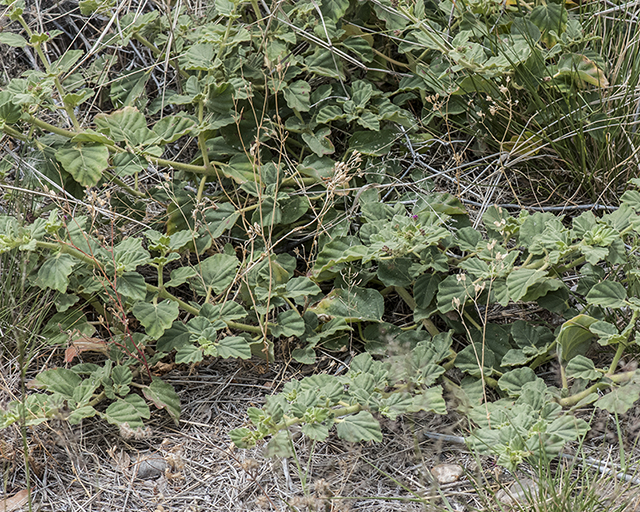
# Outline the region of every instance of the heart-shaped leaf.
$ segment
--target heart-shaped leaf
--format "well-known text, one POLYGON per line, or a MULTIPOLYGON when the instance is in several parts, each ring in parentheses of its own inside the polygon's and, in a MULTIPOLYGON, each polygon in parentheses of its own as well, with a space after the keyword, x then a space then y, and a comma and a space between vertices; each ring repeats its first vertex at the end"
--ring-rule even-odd
POLYGON ((92 145, 88 144, 77 144, 64 146, 56 151, 55 156, 62 166, 77 182, 83 186, 92 186, 96 185, 102 176, 103 171, 108 168, 109 164, 108 160, 109 156, 109 152, 106 146, 99 144, 92 145))

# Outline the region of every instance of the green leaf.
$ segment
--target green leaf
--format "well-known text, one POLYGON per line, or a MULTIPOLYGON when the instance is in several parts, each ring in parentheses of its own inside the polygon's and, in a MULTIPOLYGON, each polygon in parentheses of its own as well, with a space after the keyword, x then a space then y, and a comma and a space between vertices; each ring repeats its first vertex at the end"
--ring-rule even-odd
POLYGON ((51 72, 57 74, 61 74, 70 72, 76 63, 81 59, 84 54, 84 50, 67 50, 62 56, 51 64, 50 68, 51 72))
POLYGON ((563 415, 552 422, 547 428, 547 434, 550 436, 559 436, 563 441, 568 442, 574 441, 585 434, 590 430, 589 424, 585 420, 576 418, 570 415, 563 415))
POLYGON ((196 125, 196 121, 195 119, 185 115, 175 115, 173 116, 168 116, 163 118, 154 125, 152 130, 160 140, 164 144, 173 142, 190 133, 196 125))
POLYGON ((558 40, 557 37, 563 33, 566 27, 568 17, 567 12, 563 4, 549 2, 545 5, 540 5, 534 8, 530 15, 530 21, 538 27, 542 35, 541 39, 549 48, 554 46, 558 40))
POLYGON ((82 186, 92 186, 96 185, 102 176, 103 171, 107 169, 109 165, 109 152, 106 146, 102 145, 77 144, 72 146, 63 146, 55 152, 55 156, 65 170, 82 186))
POLYGON ((205 71, 212 71, 221 66, 222 62, 217 56, 217 48, 211 43, 196 43, 188 48, 186 52, 181 55, 180 60, 181 67, 186 70, 205 71))
POLYGON ((136 107, 127 106, 122 109, 114 112, 108 115, 102 114, 97 115, 94 120, 99 131, 108 135, 116 142, 126 141, 133 147, 143 144, 152 144, 157 142, 158 138, 152 131, 148 129, 145 117, 136 107))
POLYGON ((568 378, 577 378, 590 381, 598 379, 601 375, 601 372, 596 371, 595 366, 592 360, 581 355, 577 355, 569 361, 566 367, 566 374, 568 378))
POLYGON ((327 127, 322 127, 315 132, 307 131, 302 134, 302 138, 309 147, 310 150, 320 157, 324 155, 335 153, 335 147, 328 137, 331 133, 331 129, 327 127))
POLYGON ((122 275, 117 277, 116 284, 116 291, 123 296, 133 301, 144 301, 147 292, 146 287, 146 283, 142 275, 136 272, 124 272, 122 275))
POLYGON ((409 258, 398 257, 391 260, 383 260, 379 261, 377 274, 379 279, 382 281, 385 286, 397 286, 404 287, 410 285, 413 280, 410 271, 413 261, 409 258))
POLYGON ((511 333, 515 342, 519 348, 524 349, 529 353, 537 353, 541 350, 546 352, 546 348, 554 341, 554 336, 550 329, 544 326, 535 326, 522 320, 518 320, 511 325, 511 333))
POLYGON ((142 419, 139 411, 134 405, 122 399, 118 399, 118 400, 110 404, 104 414, 108 422, 115 425, 129 424, 127 425, 132 428, 142 427, 143 425, 142 419))
POLYGON ((251 349, 249 344, 245 338, 238 336, 228 336, 221 339, 218 344, 217 347, 218 356, 224 359, 230 358, 251 359, 251 349))
POLYGON ((502 390, 507 392, 511 396, 518 396, 522 393, 522 388, 526 383, 535 381, 537 378, 533 370, 528 367, 523 367, 508 372, 502 375, 498 381, 498 385, 502 390))
POLYGON ((459 352, 455 360, 456 367, 474 377, 489 376, 493 373, 493 368, 495 364, 495 356, 492 350, 480 343, 474 343, 469 345, 459 352), (480 363, 482 363, 483 371, 480 371, 480 363))
POLYGON ((98 413, 92 406, 86 405, 73 410, 67 419, 70 425, 78 425, 82 419, 86 418, 93 417, 98 413))
POLYGON ((371 131, 356 131, 349 140, 349 149, 353 151, 357 151, 365 155, 374 156, 383 156, 390 152, 392 147, 396 140, 397 136, 396 131, 389 129, 384 129, 377 132, 371 131))
POLYGON ((116 272, 123 272, 134 271, 138 266, 145 265, 150 261, 150 255, 148 251, 142 247, 142 238, 130 237, 124 240, 115 246, 113 252, 116 268, 116 272))
POLYGON ((482 239, 481 233, 475 229, 471 227, 465 227, 460 229, 456 232, 456 236, 458 247, 462 250, 466 252, 474 252, 478 244, 482 239))
POLYGON ((52 393, 58 393, 70 399, 74 396, 74 392, 77 386, 79 386, 82 380, 76 373, 71 370, 60 368, 55 369, 45 370, 38 374, 35 380, 38 387, 41 387, 52 393))
POLYGON ((59 291, 61 293, 65 293, 69 282, 69 277, 77 261, 70 255, 59 252, 55 255, 50 257, 43 263, 38 272, 36 283, 43 289, 48 288, 59 291))
POLYGON ((364 37, 358 36, 352 36, 345 39, 341 44, 347 49, 355 54, 358 58, 360 60, 365 63, 368 63, 372 61, 374 57, 374 53, 370 45, 364 37))
POLYGON ((27 40, 21 36, 7 31, 2 31, 4 32, 0 32, 0 43, 5 44, 12 47, 16 47, 23 48, 28 45, 27 40))
POLYGON ((313 297, 322 292, 321 289, 307 277, 295 277, 287 282, 284 294, 283 295, 289 298, 300 298, 313 297))
POLYGON ((88 88, 84 88, 74 93, 65 94, 63 98, 63 102, 69 107, 74 108, 81 104, 85 102, 94 96, 95 92, 94 90, 88 88))
POLYGON ((331 271, 334 266, 344 263, 360 260, 368 254, 368 248, 359 244, 357 240, 353 237, 343 237, 337 238, 326 244, 318 256, 315 263, 313 271, 314 278, 318 276, 323 272, 331 271))
POLYGON ((317 305, 310 309, 318 315, 325 314, 334 317, 365 321, 381 321, 384 310, 384 299, 376 289, 353 287, 347 290, 345 289, 335 289, 331 292, 321 301, 317 305))
POLYGON ((304 321, 297 310, 292 309, 282 312, 278 316, 276 325, 271 328, 272 335, 276 337, 283 336, 287 337, 292 336, 302 336, 305 331, 305 325, 304 321))
POLYGON ((382 442, 382 435, 379 422, 368 411, 361 411, 355 415, 346 417, 337 423, 337 433, 340 438, 350 442, 373 441, 382 442))
POLYGON ((604 281, 594 286, 586 295, 586 299, 589 304, 605 307, 619 308, 624 306, 627 295, 625 288, 620 283, 613 281, 604 281))
POLYGON ((613 414, 624 414, 634 405, 636 401, 640 399, 640 385, 633 383, 616 388, 606 395, 598 399, 594 405, 599 408, 607 411, 613 414))
POLYGON ((199 268, 200 274, 202 278, 202 282, 206 288, 211 287, 217 295, 221 293, 229 287, 235 278, 236 274, 236 270, 240 263, 236 257, 223 253, 218 253, 206 259, 200 263, 199 268))
POLYGON ((198 275, 196 270, 192 267, 185 266, 177 268, 171 271, 171 278, 169 282, 165 283, 165 287, 176 287, 182 285, 190 279, 198 275))
POLYGON ((475 296, 475 289, 472 283, 471 277, 464 274, 458 274, 449 276, 439 283, 438 288, 437 300, 438 310, 442 313, 446 313, 452 311, 456 311, 465 304, 468 299, 475 296))
POLYGON ((594 336, 589 329, 592 324, 598 320, 587 315, 582 314, 574 317, 564 323, 561 328, 556 341, 558 348, 558 354, 561 360, 565 362, 569 361, 578 355, 584 355, 594 339, 594 336))
POLYGON ((148 405, 142 397, 136 394, 130 394, 124 397, 124 401, 133 406, 141 418, 148 419, 150 418, 150 410, 148 405))
POLYGON ((244 318, 247 316, 247 312, 239 303, 232 301, 228 301, 221 304, 213 305, 208 303, 202 306, 200 310, 200 316, 204 316, 212 322, 217 320, 228 321, 232 321, 244 318))
POLYGON ((135 304, 132 310, 134 315, 146 329, 146 333, 152 338, 156 339, 160 337, 166 329, 170 328, 173 322, 179 316, 179 308, 177 302, 166 300, 157 304, 143 302, 139 302, 135 304))
POLYGON ((326 17, 331 20, 336 21, 340 20, 346 13, 349 6, 349 0, 324 0, 321 4, 321 9, 322 15, 326 17))
POLYGON ((294 360, 302 364, 308 364, 306 365, 314 364, 316 360, 316 354, 314 348, 307 345, 306 347, 293 350, 291 356, 294 360))
POLYGON ((336 105, 327 105, 319 110, 314 119, 317 123, 322 124, 327 124, 333 121, 343 119, 347 116, 340 107, 336 105))
POLYGON ((145 93, 145 88, 150 76, 151 70, 141 69, 135 69, 130 72, 125 72, 112 83, 109 96, 111 100, 116 107, 129 107, 135 105, 145 93))
POLYGON ((301 427, 302 432, 308 437, 313 440, 321 442, 327 438, 329 434, 329 428, 327 425, 320 423, 313 423, 309 424, 306 424, 301 427))
POLYGON ((288 85, 284 90, 284 96, 288 106, 292 109, 294 109, 300 112, 307 112, 310 108, 310 99, 311 87, 307 81, 299 80, 288 85))
POLYGON ((565 54, 560 57, 558 64, 558 74, 571 77, 579 86, 584 87, 588 84, 603 88, 608 87, 609 83, 605 75, 603 70, 599 68, 595 62, 584 55, 576 54, 565 54))
POLYGON ((428 308, 436 294, 438 287, 442 280, 441 274, 431 274, 425 273, 416 279, 413 289, 413 294, 418 308, 424 309, 428 308))
MULTIPOLYGON (((175 363, 178 364, 189 364, 201 362, 203 359, 203 349, 189 341, 190 342, 182 343, 176 348, 175 363)), ((169 347, 164 347, 165 349, 169 347)))
POLYGON ((126 366, 116 366, 112 371, 111 376, 113 383, 115 393, 124 396, 128 394, 130 390, 129 385, 132 381, 133 375, 130 368, 126 366))
POLYGON ((432 412, 436 414, 447 414, 446 404, 442 394, 442 388, 438 386, 436 387, 427 389, 422 392, 415 395, 413 399, 413 402, 409 409, 410 412, 416 412, 421 411, 432 412))
POLYGON ((274 435, 265 448, 265 455, 268 457, 291 457, 293 454, 291 443, 288 430, 281 430, 274 435))
POLYGON ((534 285, 546 280, 546 271, 529 269, 517 269, 509 274, 507 278, 507 287, 510 299, 515 302, 516 302, 526 295, 528 289, 534 285))
POLYGON ((211 238, 216 239, 222 235, 226 231, 232 228, 235 224, 240 215, 239 213, 231 203, 223 203, 214 209, 207 209, 205 213, 205 217, 211 238))
POLYGON ((255 442, 252 438, 252 433, 247 427, 242 427, 230 431, 229 436, 232 442, 236 447, 241 448, 250 448, 255 446, 255 442))
POLYGON ((148 387, 143 388, 143 393, 147 399, 153 403, 159 409, 165 408, 174 420, 177 425, 179 421, 181 410, 180 399, 174 388, 169 384, 156 377, 148 387))

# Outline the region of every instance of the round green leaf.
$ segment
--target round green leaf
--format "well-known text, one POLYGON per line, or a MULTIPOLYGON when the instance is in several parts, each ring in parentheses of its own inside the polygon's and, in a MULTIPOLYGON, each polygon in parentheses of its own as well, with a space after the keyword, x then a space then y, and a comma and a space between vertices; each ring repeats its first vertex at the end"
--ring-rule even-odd
POLYGON ((619 283, 612 281, 604 281, 594 286, 586 295, 587 302, 590 304, 606 307, 617 308, 624 306, 627 295, 625 288, 619 283))
POLYGON ((93 186, 97 184, 101 177, 104 170, 108 168, 109 164, 108 160, 109 156, 109 152, 106 146, 102 145, 79 145, 67 146, 63 147, 57 150, 55 154, 56 158, 62 166, 77 182, 83 186, 93 186))

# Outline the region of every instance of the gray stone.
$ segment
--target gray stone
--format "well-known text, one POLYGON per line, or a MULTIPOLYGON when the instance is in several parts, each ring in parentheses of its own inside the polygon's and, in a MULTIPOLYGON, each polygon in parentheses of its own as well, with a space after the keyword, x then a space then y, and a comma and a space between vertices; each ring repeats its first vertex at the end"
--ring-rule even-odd
POLYGON ((539 493, 539 487, 537 483, 531 479, 524 478, 512 483, 508 489, 501 489, 496 494, 496 499, 502 503, 509 506, 524 502, 528 499, 537 497, 539 493))
POLYGON ((436 466, 431 469, 431 473, 436 480, 441 484, 447 484, 452 483, 456 481, 463 475, 464 471, 462 467, 456 464, 441 464, 436 466))

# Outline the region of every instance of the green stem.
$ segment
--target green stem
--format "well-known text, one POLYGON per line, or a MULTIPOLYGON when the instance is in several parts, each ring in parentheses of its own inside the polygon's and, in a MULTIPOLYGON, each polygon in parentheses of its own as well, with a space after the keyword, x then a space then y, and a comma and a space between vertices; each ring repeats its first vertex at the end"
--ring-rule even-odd
POLYGON ((148 197, 145 193, 139 190, 133 188, 128 185, 119 178, 110 172, 105 171, 104 175, 107 175, 108 179, 119 186, 128 192, 128 193, 137 197, 148 197))
MULTIPOLYGON (((601 381, 601 382, 596 383, 579 393, 565 398, 560 398, 556 399, 556 402, 563 407, 568 407, 573 406, 592 393, 596 392, 597 390, 611 387, 611 383, 601 381)), ((607 377, 612 383, 619 384, 626 382, 632 379, 637 375, 636 370, 608 376, 607 377)))
POLYGON ((466 309, 463 312, 464 317, 478 330, 482 332, 483 330, 482 326, 479 325, 468 312, 466 309))
MULTIPOLYGON (((80 125, 71 106, 65 102, 64 97, 65 97, 64 90, 58 76, 54 76, 54 84, 66 111, 75 129, 80 131, 80 125)), ((44 67, 47 74, 51 74, 51 67, 48 59, 42 50, 42 46, 40 42, 34 43, 32 45, 43 64, 44 67)), ((30 39, 33 33, 22 16, 18 16, 18 20, 30 39)))
MULTIPOLYGON (((413 311, 417 310, 417 305, 415 300, 407 290, 403 287, 398 286, 394 286, 393 288, 409 307, 413 311)), ((430 319, 423 319, 422 322, 424 326, 431 336, 437 336, 440 332, 435 325, 430 319)))
MULTIPOLYGON (((150 50, 158 60, 166 59, 166 52, 162 51, 145 38, 145 37, 138 33, 134 34, 134 38, 150 50)), ((183 78, 188 78, 189 74, 185 71, 180 68, 177 61, 174 59, 169 59, 168 62, 183 78)))
POLYGON ((626 343, 634 329, 637 320, 639 315, 640 315, 640 311, 636 310, 633 313, 629 323, 622 333, 621 333, 625 340, 624 342, 619 343, 615 354, 611 364, 609 370, 605 375, 610 378, 614 373, 626 347, 626 343))
POLYGON ((221 59, 224 50, 230 33, 232 25, 236 18, 232 15, 233 16, 229 16, 226 28, 225 33, 222 40, 219 44, 218 53, 217 51, 216 60, 221 59))
POLYGON ((585 262, 586 260, 585 256, 581 256, 572 262, 565 265, 556 269, 556 271, 558 275, 562 274, 575 267, 585 262))
POLYGON ((76 131, 80 132, 82 129, 78 120, 75 114, 73 107, 65 101, 65 95, 64 90, 60 81, 58 77, 54 77, 54 83, 59 94, 65 110, 71 121, 76 131))
POLYGON ((25 142, 29 140, 28 137, 27 137, 18 131, 5 124, 3 124, 2 129, 6 134, 13 138, 15 138, 19 140, 25 141, 25 142))

